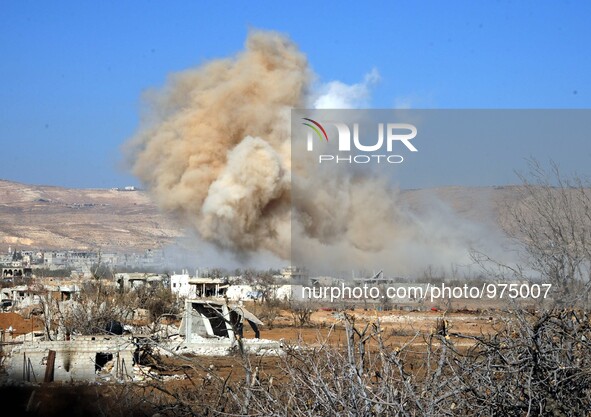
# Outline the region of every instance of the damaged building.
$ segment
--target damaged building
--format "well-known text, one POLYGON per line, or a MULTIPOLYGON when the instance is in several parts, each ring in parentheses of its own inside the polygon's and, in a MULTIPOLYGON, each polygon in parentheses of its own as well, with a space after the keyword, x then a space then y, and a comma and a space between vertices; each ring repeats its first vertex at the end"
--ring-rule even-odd
POLYGON ((125 290, 130 290, 148 286, 154 287, 162 285, 164 278, 161 274, 145 273, 120 273, 115 276, 115 280, 120 289, 125 290))
POLYGON ((131 380, 133 376, 134 354, 136 347, 128 337, 118 336, 88 335, 90 336, 73 336, 70 340, 62 341, 32 341, 15 346, 10 355, 6 358, 5 368, 9 378, 15 381, 24 381, 36 383, 58 381, 62 382, 81 381, 93 381, 99 379, 101 375, 115 378, 119 380, 131 380))
POLYGON ((257 355, 264 354, 278 355, 282 353, 282 344, 277 341, 260 338, 260 327, 264 325, 256 316, 240 305, 231 305, 222 301, 197 299, 187 299, 185 303, 185 309, 178 333, 184 338, 184 347, 194 352, 199 352, 205 355, 228 355, 237 345, 238 340, 246 351, 257 355), (249 326, 254 331, 254 337, 244 337, 245 326, 249 326))
POLYGON ((194 299, 185 300, 185 313, 182 320, 180 330, 181 334, 185 336, 186 343, 191 343, 196 337, 201 338, 217 337, 233 339, 237 337, 243 337, 243 331, 245 322, 254 330, 255 338, 260 338, 260 332, 259 327, 264 325, 257 317, 242 306, 234 305, 228 305, 223 302, 210 300, 194 299))
POLYGON ((1 267, 1 276, 3 280, 10 280, 26 278, 32 278, 32 268, 28 267, 1 267))
POLYGON ((197 276, 193 277, 189 275, 187 270, 183 270, 181 274, 173 274, 170 279, 170 285, 171 291, 178 296, 196 298, 194 297, 224 297, 230 285, 227 278, 219 278, 201 277, 197 276))
MULTIPOLYGON (((116 322, 116 330, 111 326, 105 329, 106 333, 93 335, 77 335, 61 332, 64 337, 59 340, 47 340, 45 331, 37 330, 14 337, 11 330, 1 330, 3 354, 2 365, 9 380, 33 383, 54 382, 94 382, 109 381, 130 382, 137 381, 145 376, 140 359, 143 348, 165 355, 170 352, 216 356, 230 355, 238 345, 254 354, 281 354, 281 344, 277 341, 260 339, 260 329, 263 324, 256 316, 239 304, 231 304, 218 300, 186 299, 185 310, 179 327, 168 324, 146 332, 149 327, 137 327, 116 322), (245 336, 246 326, 252 330, 250 338, 245 336)), ((64 300, 60 310, 66 311, 65 305, 73 300, 64 300)))

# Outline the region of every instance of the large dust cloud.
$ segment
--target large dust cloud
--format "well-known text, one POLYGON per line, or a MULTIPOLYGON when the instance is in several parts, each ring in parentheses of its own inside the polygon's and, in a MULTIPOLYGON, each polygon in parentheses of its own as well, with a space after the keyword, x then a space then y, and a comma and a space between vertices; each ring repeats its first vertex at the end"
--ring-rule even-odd
POLYGON ((399 192, 386 181, 338 170, 330 177, 316 175, 313 164, 291 164, 290 110, 295 107, 354 106, 356 102, 367 102, 368 91, 380 76, 373 69, 362 83, 349 86, 339 82, 328 83, 314 91, 316 80, 305 55, 283 34, 265 31, 250 31, 243 51, 232 57, 211 61, 201 66, 171 75, 163 88, 149 92, 145 98, 146 109, 136 133, 123 147, 132 172, 149 192, 163 212, 172 216, 206 242, 241 257, 268 251, 289 264, 292 252, 314 264, 333 263, 343 270, 361 263, 370 268, 393 268, 400 273, 416 273, 431 264, 469 263, 469 248, 489 232, 477 225, 467 225, 445 210, 434 208, 420 218, 399 203, 399 192), (291 201, 295 189, 299 199, 291 201), (298 248, 292 248, 292 242, 298 242, 298 248))

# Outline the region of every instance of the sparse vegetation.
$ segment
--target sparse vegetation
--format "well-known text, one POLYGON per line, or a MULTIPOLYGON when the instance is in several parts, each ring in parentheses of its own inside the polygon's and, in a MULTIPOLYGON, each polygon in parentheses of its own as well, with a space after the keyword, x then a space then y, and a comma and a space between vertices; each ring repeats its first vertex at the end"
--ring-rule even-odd
MULTIPOLYGON (((429 332, 411 327, 386 329, 378 315, 373 319, 360 319, 343 304, 333 311, 336 322, 316 324, 311 320, 319 305, 307 302, 285 302, 273 296, 274 274, 250 270, 234 271, 261 296, 251 301, 253 311, 271 327, 282 312, 290 317, 294 328, 303 329, 318 325, 323 328, 325 337, 314 343, 290 340, 284 342, 284 355, 271 359, 248 355, 239 339, 235 353, 227 360, 235 366, 223 371, 192 356, 161 357, 150 351, 149 364, 164 374, 181 373, 189 377, 184 384, 171 384, 155 378, 141 385, 109 386, 114 401, 103 404, 104 415, 132 415, 132 409, 169 416, 237 415, 296 416, 499 416, 591 416, 591 316, 588 309, 588 295, 591 284, 591 197, 589 184, 578 177, 564 179, 555 165, 548 173, 534 163, 530 177, 523 176, 520 204, 511 207, 507 229, 524 254, 521 265, 495 264, 494 275, 475 275, 471 282, 480 283, 495 278, 541 279, 552 283, 557 290, 552 301, 526 309, 516 303, 504 304, 490 315, 487 331, 469 333, 458 329, 449 314, 460 306, 448 303, 444 313, 439 313, 429 332), (329 335, 341 331, 336 341, 329 335)), ((101 332, 112 319, 125 323, 133 318, 130 312, 137 308, 148 309, 150 322, 156 323, 165 316, 179 317, 180 307, 168 288, 145 286, 124 292, 112 284, 108 274, 97 267, 94 279, 88 280, 78 298, 62 305, 51 299, 43 299, 47 334, 54 338, 56 329, 72 334, 101 332)), ((466 283, 429 269, 423 278, 427 282, 466 283)), ((484 254, 476 254, 476 259, 489 268, 492 259, 484 254)), ((227 270, 211 270, 211 276, 228 276, 227 270)), ((388 302, 364 308, 390 308, 388 302)))
POLYGON ((551 163, 550 169, 545 169, 537 160, 530 160, 528 174, 518 174, 523 184, 518 188, 520 197, 517 202, 506 207, 507 215, 502 225, 507 235, 511 237, 522 259, 517 265, 509 265, 498 262, 486 254, 475 253, 474 258, 491 276, 501 279, 516 279, 528 282, 536 281, 552 284, 552 302, 564 306, 576 306, 588 308, 591 285, 591 182, 575 175, 568 177, 564 175, 556 164, 551 163))

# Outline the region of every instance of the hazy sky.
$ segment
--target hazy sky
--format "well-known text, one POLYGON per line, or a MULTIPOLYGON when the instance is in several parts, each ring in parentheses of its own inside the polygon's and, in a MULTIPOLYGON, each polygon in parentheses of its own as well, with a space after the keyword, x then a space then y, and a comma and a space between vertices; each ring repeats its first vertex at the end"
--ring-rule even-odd
MULTIPOLYGON (((489 1, 321 2, 242 2, 70 1, 40 2, 3 0, 0 4, 0 178, 35 184, 104 188, 138 183, 121 168, 120 147, 137 128, 142 91, 163 85, 169 73, 199 65, 209 59, 228 56, 242 49, 249 28, 275 30, 287 34, 309 58, 310 64, 323 83, 337 80, 349 84, 359 83, 375 68, 381 80, 373 85, 367 107, 459 108, 464 109, 591 108, 591 55, 589 51, 591 3, 574 1, 489 1)), ((512 159, 503 158, 507 151, 500 145, 495 154, 479 152, 477 143, 455 156, 471 162, 472 175, 439 169, 422 173, 420 186, 505 184, 516 181, 513 171, 524 157, 552 158, 574 170, 589 174, 591 146, 585 138, 570 143, 568 137, 541 141, 527 136, 512 159), (482 163, 490 167, 484 176, 473 170, 482 163), (557 146, 560 141, 568 142, 568 146, 557 146)), ((439 159, 449 157, 443 146, 439 159)))

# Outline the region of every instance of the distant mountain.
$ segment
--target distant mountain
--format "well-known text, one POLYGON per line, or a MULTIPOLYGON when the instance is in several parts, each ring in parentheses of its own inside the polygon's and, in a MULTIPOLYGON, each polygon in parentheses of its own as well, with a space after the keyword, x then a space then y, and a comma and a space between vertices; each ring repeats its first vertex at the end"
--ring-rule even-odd
MULTIPOLYGON (((129 252, 161 247, 184 235, 182 228, 171 219, 162 214, 144 190, 106 189, 73 189, 51 186, 29 185, 0 180, 0 250, 4 251, 11 245, 20 249, 30 248, 95 250, 129 252)), ((428 210, 450 210, 460 217, 471 221, 498 224, 501 219, 502 208, 517 200, 518 194, 515 186, 501 187, 449 187, 401 191, 398 199, 410 210, 419 213, 428 210)))
POLYGON ((145 191, 122 191, 114 189, 70 189, 61 187, 29 185, 0 180, 0 249, 4 250, 10 245, 23 249, 29 248, 99 250, 128 252, 159 247, 170 242, 182 234, 179 227, 160 213, 145 191))

